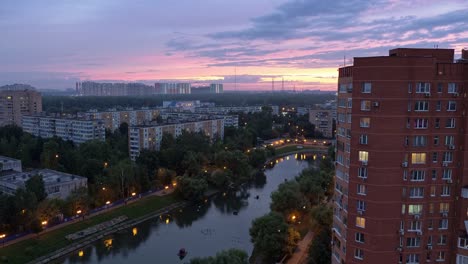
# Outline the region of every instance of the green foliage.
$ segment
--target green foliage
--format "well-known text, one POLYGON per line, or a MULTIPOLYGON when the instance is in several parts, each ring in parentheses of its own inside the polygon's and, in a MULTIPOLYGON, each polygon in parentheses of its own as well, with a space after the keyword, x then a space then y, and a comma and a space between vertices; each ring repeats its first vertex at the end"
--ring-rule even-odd
POLYGON ((177 177, 178 188, 178 192, 181 194, 184 199, 191 200, 199 201, 203 199, 205 193, 208 189, 208 185, 206 180, 202 178, 179 177, 177 177))
POLYGON ((238 249, 228 249, 230 250, 218 252, 215 257, 199 258, 194 258, 190 260, 190 264, 248 264, 248 256, 246 252, 238 249))
POLYGON ((311 209, 310 214, 314 223, 312 224, 314 225, 316 230, 327 229, 331 229, 331 224, 333 220, 333 212, 331 207, 326 204, 318 204, 311 209))
POLYGON ((39 202, 43 201, 46 197, 47 195, 45 191, 44 180, 43 182, 42 176, 38 175, 34 175, 25 182, 25 186, 27 191, 33 193, 35 196, 38 202, 39 202))
POLYGON ((288 254, 291 255, 294 251, 296 249, 297 245, 301 238, 301 236, 299 232, 292 227, 289 227, 288 230, 288 234, 286 243, 284 251, 288 254))
POLYGON ((308 264, 327 264, 331 263, 331 246, 330 248, 331 238, 330 229, 325 228, 316 234, 312 242, 309 252, 308 264))
POLYGON ((251 227, 249 231, 251 238, 251 240, 254 244, 255 249, 264 257, 269 260, 277 260, 284 252, 288 237, 288 226, 284 219, 279 213, 272 212, 254 220, 251 227))
POLYGON ((288 219, 290 213, 302 210, 305 205, 306 209, 308 205, 307 201, 301 192, 299 183, 295 181, 289 181, 279 185, 278 190, 272 193, 271 196, 272 201, 270 205, 271 210, 278 212, 282 214, 288 219))

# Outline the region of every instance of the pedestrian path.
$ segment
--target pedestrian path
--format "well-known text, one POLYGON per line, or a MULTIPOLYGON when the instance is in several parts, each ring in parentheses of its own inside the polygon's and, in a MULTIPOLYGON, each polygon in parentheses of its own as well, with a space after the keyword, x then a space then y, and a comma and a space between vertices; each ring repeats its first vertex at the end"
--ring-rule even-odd
POLYGON ((289 260, 288 260, 286 264, 301 264, 306 263, 308 255, 308 250, 311 243, 313 239, 313 232, 309 231, 303 239, 299 242, 295 251, 289 260))

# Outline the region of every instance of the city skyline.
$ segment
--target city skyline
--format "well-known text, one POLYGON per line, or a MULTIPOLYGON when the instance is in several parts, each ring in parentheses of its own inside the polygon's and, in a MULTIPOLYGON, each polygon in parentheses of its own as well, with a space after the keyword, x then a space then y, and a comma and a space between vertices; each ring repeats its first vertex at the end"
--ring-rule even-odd
POLYGON ((175 4, 165 0, 159 1, 142 0, 137 2, 115 1, 40 1, 5 1, 0 8, 0 26, 6 40, 0 43, 0 85, 15 83, 27 83, 42 89, 47 88, 58 89, 73 88, 76 81, 90 80, 101 81, 118 81, 152 83, 156 81, 185 81, 193 83, 222 82, 228 90, 271 90, 274 79, 274 90, 281 90, 283 77, 285 88, 335 90, 337 79, 337 67, 352 63, 352 57, 373 56, 385 56, 387 50, 395 47, 454 48, 458 59, 460 49, 468 47, 468 32, 462 28, 467 28, 468 5, 466 1, 441 2, 437 1, 335 1, 331 2, 288 0, 274 0, 223 2, 213 0, 203 1, 185 1, 175 4))

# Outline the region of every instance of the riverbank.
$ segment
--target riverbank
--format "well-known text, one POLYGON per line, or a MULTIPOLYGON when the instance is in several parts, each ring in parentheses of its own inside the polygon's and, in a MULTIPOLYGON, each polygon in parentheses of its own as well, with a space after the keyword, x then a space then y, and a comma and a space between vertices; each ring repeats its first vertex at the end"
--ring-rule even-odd
MULTIPOLYGON (((164 196, 151 196, 143 198, 138 202, 129 204, 75 223, 38 235, 33 238, 29 239, 4 247, 0 249, 0 263, 26 263, 64 248, 71 244, 65 237, 65 236, 79 231, 91 226, 104 222, 123 215, 127 216, 129 220, 135 220, 148 215, 148 212, 154 212, 158 210, 165 210, 165 208, 181 201, 175 194, 171 194, 164 196)), ((84 238, 76 243, 82 242, 88 238, 84 238)))
POLYGON ((328 147, 324 146, 308 145, 294 144, 292 145, 282 146, 275 148, 275 157, 291 154, 298 153, 302 153, 306 151, 308 152, 313 151, 328 153, 328 147))

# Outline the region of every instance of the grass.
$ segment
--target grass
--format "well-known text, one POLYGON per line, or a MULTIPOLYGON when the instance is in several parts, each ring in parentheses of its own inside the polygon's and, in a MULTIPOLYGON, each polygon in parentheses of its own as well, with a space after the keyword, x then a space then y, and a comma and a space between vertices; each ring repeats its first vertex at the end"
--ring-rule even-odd
POLYGON ((178 201, 179 201, 173 193, 169 195, 160 197, 156 196, 152 196, 145 198, 138 202, 117 208, 113 210, 73 224, 42 234, 35 238, 25 240, 5 247, 0 249, 0 263, 4 261, 1 260, 7 260, 7 263, 25 263, 64 247, 72 243, 65 238, 66 235, 82 230, 86 228, 125 214, 130 219, 134 219, 148 214, 152 212, 170 205, 178 201))
POLYGON ((304 147, 300 148, 297 148, 297 145, 289 145, 287 146, 283 146, 276 148, 275 153, 275 155, 283 155, 281 154, 297 151, 299 151, 313 149, 322 150, 324 149, 317 146, 305 145, 301 145, 304 147))

